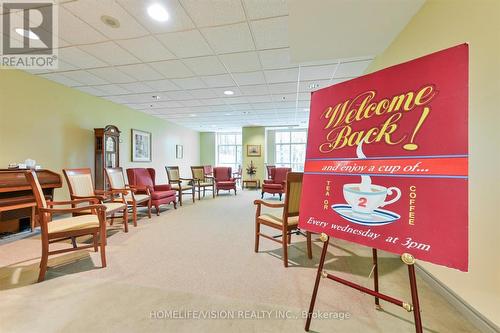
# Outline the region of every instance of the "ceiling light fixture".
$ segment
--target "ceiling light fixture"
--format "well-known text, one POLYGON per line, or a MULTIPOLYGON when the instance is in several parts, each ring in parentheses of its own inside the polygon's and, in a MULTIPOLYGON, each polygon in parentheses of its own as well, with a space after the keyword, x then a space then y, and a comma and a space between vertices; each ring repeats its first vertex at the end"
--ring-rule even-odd
POLYGON ((150 17, 155 20, 160 22, 164 22, 168 20, 169 18, 169 14, 167 11, 162 5, 158 4, 152 4, 154 5, 150 5, 147 9, 147 11, 150 17))
POLYGON ((153 94, 152 99, 156 100, 160 100, 160 96, 156 95, 154 95, 153 94))
POLYGON ((33 31, 29 30, 25 30, 21 28, 16 28, 15 31, 18 34, 23 37, 26 37, 33 40, 38 40, 40 39, 38 35, 36 35, 33 31))
POLYGON ((227 95, 233 95, 234 93, 235 92, 231 90, 228 90, 224 91, 224 94, 227 95))

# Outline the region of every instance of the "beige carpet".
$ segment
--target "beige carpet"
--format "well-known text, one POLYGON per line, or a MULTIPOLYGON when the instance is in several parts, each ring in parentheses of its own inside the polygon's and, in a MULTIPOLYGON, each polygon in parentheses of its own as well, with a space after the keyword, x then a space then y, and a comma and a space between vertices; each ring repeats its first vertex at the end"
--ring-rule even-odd
MULTIPOLYGON (((224 194, 215 199, 210 196, 193 204, 188 200, 176 210, 171 206, 158 217, 140 219, 136 229, 131 225, 126 235, 119 224, 110 229, 107 250, 108 267, 101 270, 99 253, 81 251, 50 258, 46 282, 36 284, 41 241, 36 236, 0 246, 0 332, 86 332, 90 331, 123 332, 152 332, 156 331, 189 332, 303 332, 305 320, 301 314, 308 308, 321 248, 320 241, 313 245, 314 260, 307 260, 304 237, 294 236, 289 254, 292 265, 287 269, 283 268, 280 245, 261 238, 261 253, 253 253, 255 209, 252 202, 260 193, 246 190, 236 196, 224 194), (201 315, 218 319, 200 319, 201 315)), ((372 297, 327 280, 322 280, 315 309, 331 319, 320 318, 313 320, 310 330, 320 332, 414 332, 413 315, 396 306, 382 302, 383 311, 375 311, 372 297)), ((426 332, 476 332, 475 328, 458 314, 456 310, 418 278, 423 321, 426 332)), ((371 249, 336 240, 330 248, 325 268, 370 287, 371 249)), ((380 269, 381 291, 410 302, 406 268, 396 256, 380 252, 380 269)))

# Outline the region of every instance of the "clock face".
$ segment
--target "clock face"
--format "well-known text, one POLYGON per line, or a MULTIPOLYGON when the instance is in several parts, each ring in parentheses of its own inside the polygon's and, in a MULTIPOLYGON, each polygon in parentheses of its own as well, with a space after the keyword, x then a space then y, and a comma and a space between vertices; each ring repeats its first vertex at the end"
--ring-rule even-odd
POLYGON ((106 151, 109 152, 115 152, 116 150, 116 143, 113 137, 107 137, 106 142, 106 151))

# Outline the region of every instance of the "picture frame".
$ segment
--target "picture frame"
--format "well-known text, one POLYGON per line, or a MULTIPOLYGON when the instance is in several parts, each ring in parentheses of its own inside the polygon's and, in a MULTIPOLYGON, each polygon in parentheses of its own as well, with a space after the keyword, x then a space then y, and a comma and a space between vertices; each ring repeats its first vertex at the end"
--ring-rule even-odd
POLYGON ((250 157, 260 157, 261 155, 261 145, 247 145, 247 156, 250 157))
POLYGON ((183 157, 183 145, 176 145, 176 159, 182 159, 183 157))
POLYGON ((135 129, 131 129, 131 156, 132 162, 152 162, 152 134, 149 132, 135 129))

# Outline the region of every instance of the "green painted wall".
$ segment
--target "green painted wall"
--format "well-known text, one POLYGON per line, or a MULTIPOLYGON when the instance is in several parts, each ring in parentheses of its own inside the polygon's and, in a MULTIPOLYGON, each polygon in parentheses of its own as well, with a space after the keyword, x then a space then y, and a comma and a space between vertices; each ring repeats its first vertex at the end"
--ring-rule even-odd
MULTIPOLYGON (((162 183, 166 182, 164 165, 179 165, 183 174, 190 175, 190 166, 199 164, 200 159, 199 144, 199 133, 94 96, 79 91, 22 71, 2 69, 0 73, 0 167, 6 167, 10 163, 19 163, 28 158, 32 158, 45 168, 61 173, 63 168, 94 167, 94 128, 99 128, 109 124, 115 125, 121 130, 120 163, 122 167, 154 167, 157 171, 157 182, 162 183), (153 159, 152 163, 143 163, 131 162, 131 128, 152 132, 153 142, 152 146, 153 159), (184 146, 184 159, 175 159, 175 147, 178 143, 184 146)), ((63 189, 56 190, 56 199, 62 199, 69 196, 65 184, 63 189)))
POLYGON ((265 127, 242 127, 242 139, 243 161, 243 179, 250 179, 245 170, 252 160, 257 169, 257 173, 255 177, 257 179, 261 179, 261 184, 265 176, 265 127), (247 144, 256 145, 261 145, 261 157, 247 157, 247 144))
MULTIPOLYGON (((369 70, 373 71, 390 66, 465 42, 469 43, 469 155, 469 217, 469 256, 470 264, 468 274, 451 269, 423 262, 421 264, 432 274, 477 310, 496 324, 500 325, 499 307, 500 301, 500 267, 498 257, 500 250, 498 238, 500 227, 497 211, 500 183, 498 144, 500 140, 498 125, 500 121, 498 102, 500 87, 500 21, 497 16, 500 11, 500 2, 491 0, 472 1, 468 0, 428 0, 383 54, 376 58, 369 70)), ((442 128, 442 135, 446 135, 448 129, 442 128)), ((436 144, 439 144, 439 136, 435 136, 436 144)), ((447 221, 452 229, 454 221, 447 221)))
POLYGON ((216 166, 216 132, 200 132, 200 161, 201 165, 209 165, 216 166))

